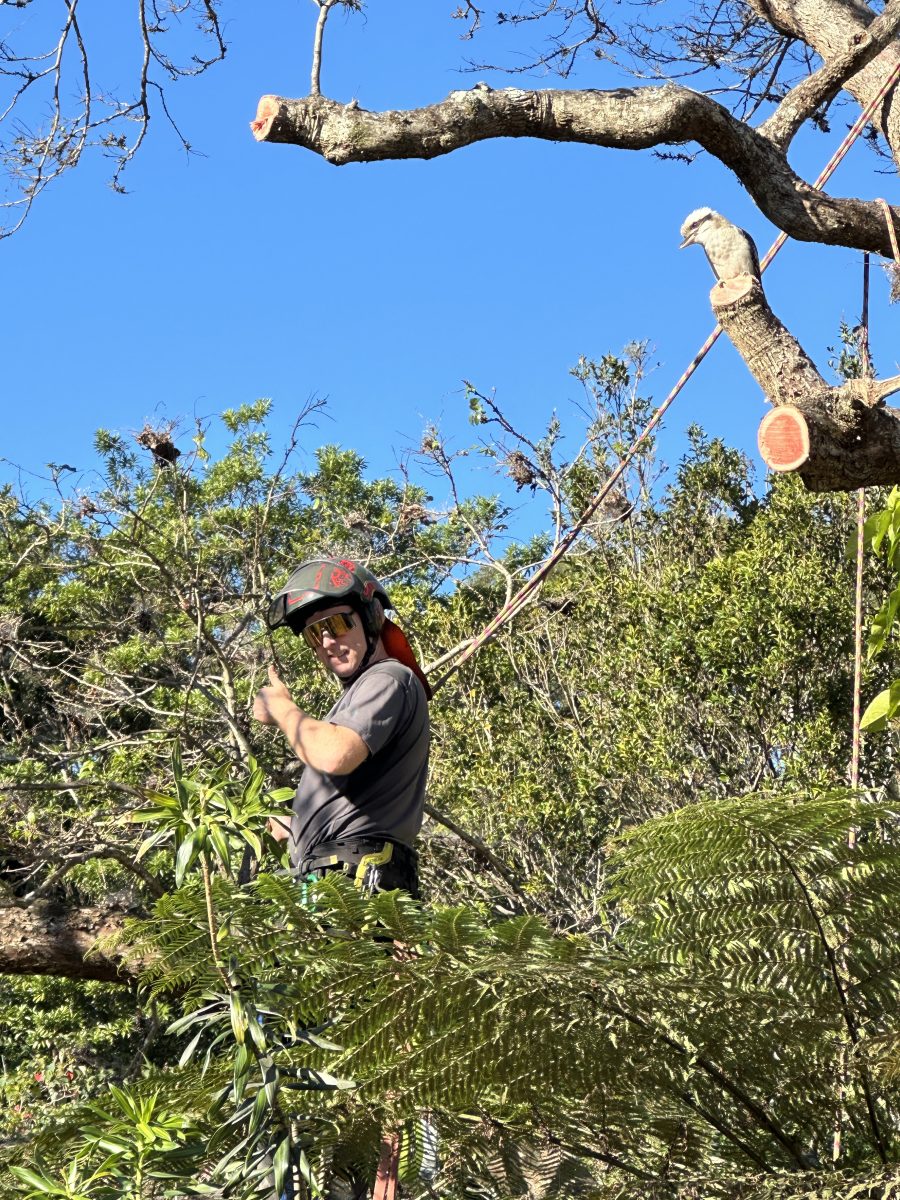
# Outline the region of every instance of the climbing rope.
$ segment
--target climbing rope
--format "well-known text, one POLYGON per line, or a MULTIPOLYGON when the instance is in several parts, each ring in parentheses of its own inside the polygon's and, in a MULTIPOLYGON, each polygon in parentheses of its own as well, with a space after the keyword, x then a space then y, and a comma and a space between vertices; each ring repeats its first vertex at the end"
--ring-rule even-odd
MULTIPOLYGON (((560 541, 552 553, 476 637, 466 644, 450 667, 431 685, 435 694, 478 650, 523 609, 535 592, 569 550, 606 499, 688 381, 703 361, 722 333, 722 326, 717 324, 691 362, 575 523, 560 541)), ((817 191, 822 189, 871 119, 874 113, 900 77, 899 60, 880 90, 861 113, 812 186, 817 191)), ((781 232, 760 263, 760 273, 765 271, 786 241, 788 234, 781 232)), ((896 260, 900 265, 900 255, 896 248, 896 234, 890 211, 885 202, 881 201, 887 211, 889 229, 896 260)))
MULTIPOLYGON (((850 785, 853 790, 857 790, 859 786, 861 699, 863 612, 864 531, 865 521, 865 488, 859 488, 857 496, 857 547, 855 593, 854 677, 853 688, 853 718, 851 757, 849 775, 850 785)), ((870 255, 865 253, 863 259, 863 285, 859 348, 863 375, 867 379, 872 377, 872 366, 869 345, 869 309, 870 255)), ((891 243, 895 266, 900 268, 900 249, 892 213, 888 204, 883 198, 878 198, 877 202, 883 211, 891 243)), ((852 825, 847 840, 851 850, 856 844, 857 830, 852 825)))
MULTIPOLYGON (((864 527, 865 523, 865 488, 859 488, 857 495, 854 651, 853 705, 851 757, 849 775, 850 787, 856 790, 859 784, 862 654, 863 610, 864 527)), ((863 257, 863 274, 862 305, 859 335, 859 351, 863 377, 869 380, 872 376, 872 366, 869 348, 869 306, 870 256, 866 252, 863 257)), ((893 224, 889 209, 884 201, 879 201, 887 210, 888 226, 894 243, 893 224)), ((852 825, 847 840, 852 850, 856 842, 856 829, 852 825)))

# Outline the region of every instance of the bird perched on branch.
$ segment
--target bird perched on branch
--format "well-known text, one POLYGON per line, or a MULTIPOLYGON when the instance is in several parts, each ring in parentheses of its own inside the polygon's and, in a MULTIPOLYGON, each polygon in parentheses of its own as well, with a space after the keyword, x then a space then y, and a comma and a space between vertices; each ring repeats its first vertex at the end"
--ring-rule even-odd
POLYGON ((758 254, 754 241, 748 233, 734 225, 720 214, 707 207, 694 210, 685 220, 680 231, 683 238, 680 249, 696 243, 701 245, 718 280, 728 279, 741 274, 746 274, 760 279, 760 266, 758 254))

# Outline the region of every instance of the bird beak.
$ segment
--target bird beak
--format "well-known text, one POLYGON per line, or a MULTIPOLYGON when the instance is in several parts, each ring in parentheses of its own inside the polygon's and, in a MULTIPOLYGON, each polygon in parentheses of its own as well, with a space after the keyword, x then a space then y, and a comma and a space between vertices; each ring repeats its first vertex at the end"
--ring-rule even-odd
POLYGON ((688 235, 682 242, 679 247, 679 249, 683 249, 687 247, 692 244, 694 240, 692 235, 688 235))

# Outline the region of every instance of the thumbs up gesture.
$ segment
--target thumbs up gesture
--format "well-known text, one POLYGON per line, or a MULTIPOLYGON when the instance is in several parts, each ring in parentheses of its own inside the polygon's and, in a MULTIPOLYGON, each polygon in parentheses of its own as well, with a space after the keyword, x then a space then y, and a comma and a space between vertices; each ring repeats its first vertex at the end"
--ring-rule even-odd
POLYGON ((277 725, 279 720, 275 714, 280 710, 283 712, 285 704, 294 705, 289 691, 278 675, 274 666, 270 665, 268 669, 269 684, 261 688, 254 700, 252 712, 253 718, 261 723, 268 725, 277 725))

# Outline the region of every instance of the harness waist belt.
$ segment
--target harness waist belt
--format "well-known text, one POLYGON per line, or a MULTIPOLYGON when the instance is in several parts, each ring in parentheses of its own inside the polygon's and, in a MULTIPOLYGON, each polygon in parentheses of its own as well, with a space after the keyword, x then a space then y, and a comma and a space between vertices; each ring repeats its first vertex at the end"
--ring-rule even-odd
POLYGON ((391 862, 416 865, 418 857, 415 851, 404 844, 385 839, 356 839, 321 843, 311 849, 301 862, 300 870, 304 872, 344 863, 351 866, 357 866, 367 859, 367 866, 391 862))

